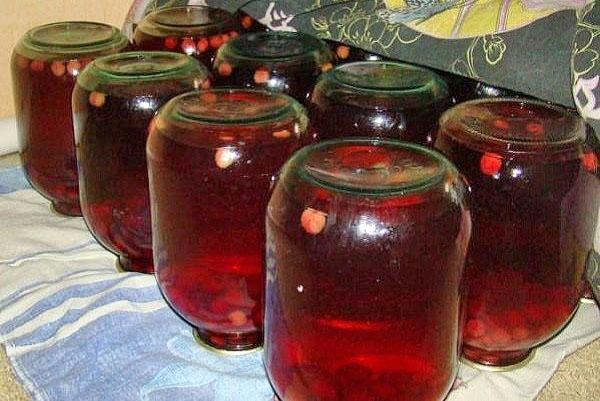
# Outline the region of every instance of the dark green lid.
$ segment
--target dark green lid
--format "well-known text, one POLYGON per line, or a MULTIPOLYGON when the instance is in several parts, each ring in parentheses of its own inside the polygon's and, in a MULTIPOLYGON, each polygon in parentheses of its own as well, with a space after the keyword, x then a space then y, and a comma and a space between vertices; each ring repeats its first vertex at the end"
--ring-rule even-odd
POLYGON ((150 35, 160 37, 170 36, 201 35, 209 35, 228 32, 237 28, 237 22, 233 14, 221 9, 203 6, 185 6, 183 7, 172 7, 160 9, 149 14, 142 20, 136 29, 150 35))
POLYGON ((339 102, 357 103, 366 107, 375 99, 387 99, 386 105, 390 107, 415 107, 429 105, 436 102, 449 100, 449 91, 445 82, 435 73, 424 68, 399 62, 385 61, 365 61, 344 64, 321 76, 318 85, 318 90, 325 92, 326 96, 333 97, 340 96, 339 102), (345 100, 340 99, 342 95, 345 100))
POLYGON ((402 195, 425 191, 441 183, 449 171, 456 175, 457 171, 449 161, 438 152, 419 145, 392 140, 368 138, 342 138, 308 146, 299 151, 290 161, 287 170, 295 170, 301 178, 330 190, 366 196, 381 196, 402 195))
POLYGON ((124 49, 128 44, 127 38, 116 28, 109 25, 93 22, 76 21, 72 22, 60 22, 37 27, 27 32, 16 47, 16 52, 32 59, 42 59, 73 58, 81 56, 94 56, 113 53, 124 49))
POLYGON ((200 83, 209 78, 209 73, 205 66, 194 59, 184 54, 168 52, 127 52, 101 57, 93 61, 78 78, 78 85, 90 90, 96 90, 105 85, 133 85, 137 83, 171 80, 187 80, 192 79, 200 83))
POLYGON ((331 53, 325 42, 310 35, 294 32, 271 31, 245 34, 227 43, 219 49, 217 58, 222 61, 226 60, 233 65, 249 62, 256 64, 265 65, 283 62, 297 64, 311 63, 316 65, 320 65, 332 59, 331 53))

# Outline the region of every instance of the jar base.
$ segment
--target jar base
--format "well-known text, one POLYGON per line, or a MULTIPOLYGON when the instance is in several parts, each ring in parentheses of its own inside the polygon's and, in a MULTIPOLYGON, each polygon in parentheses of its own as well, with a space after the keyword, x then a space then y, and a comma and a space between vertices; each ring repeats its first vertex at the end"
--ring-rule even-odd
POLYGON ((140 259, 132 259, 119 255, 116 262, 116 267, 119 272, 134 272, 148 274, 154 274, 154 268, 152 260, 140 259))
POLYGON ((464 345, 463 352, 462 361, 466 364, 480 370, 495 371, 512 371, 526 366, 535 356, 535 349, 528 349, 516 351, 490 351, 466 345, 464 345))
POLYGON ((64 202, 52 201, 50 204, 50 210, 55 213, 61 216, 77 217, 81 217, 82 213, 81 208, 79 204, 75 204, 64 202))
POLYGON ((262 336, 260 332, 239 334, 228 333, 224 334, 193 328, 193 336, 198 344, 212 352, 225 355, 243 355, 261 351, 262 349, 262 336))

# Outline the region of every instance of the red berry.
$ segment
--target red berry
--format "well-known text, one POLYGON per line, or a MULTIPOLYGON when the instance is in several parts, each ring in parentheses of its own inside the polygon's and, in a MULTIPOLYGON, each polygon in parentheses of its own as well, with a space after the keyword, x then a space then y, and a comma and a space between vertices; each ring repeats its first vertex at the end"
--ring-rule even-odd
POLYGON ((224 76, 229 76, 232 74, 233 70, 232 66, 228 63, 226 62, 222 62, 218 67, 218 71, 219 75, 224 76))
POLYGON ((480 167, 483 174, 491 176, 497 175, 500 171, 502 167, 502 156, 492 153, 485 153, 482 157, 480 163, 480 167))
POLYGON ((67 63, 67 69, 68 73, 72 76, 77 76, 82 68, 81 63, 77 60, 72 60, 67 63))
POLYGON ((589 172, 593 174, 597 173, 598 167, 598 158, 596 154, 592 152, 589 152, 582 155, 582 162, 585 169, 589 172))
POLYGON ((323 212, 310 208, 306 208, 302 214, 301 219, 301 224, 304 230, 309 234, 313 235, 317 235, 323 231, 327 222, 327 214, 323 212))
POLYGON ((339 45, 336 50, 336 54, 339 59, 343 60, 347 59, 350 55, 350 49, 349 47, 344 45, 339 45))
POLYGON ((254 80, 256 84, 264 84, 268 82, 270 78, 270 74, 268 70, 264 68, 260 68, 258 69, 257 69, 254 75, 254 80))
POLYGON ((164 42, 164 45, 166 49, 172 50, 176 49, 179 41, 176 37, 167 37, 164 42))
POLYGON ((96 92, 94 91, 90 93, 89 98, 89 103, 93 106, 98 108, 102 107, 105 103, 106 99, 106 95, 100 92, 96 92))
POLYGON ((189 38, 186 38, 182 40, 181 44, 181 48, 183 52, 189 55, 194 54, 196 50, 196 44, 193 39, 189 38))
POLYGON ((212 47, 214 49, 218 49, 222 44, 222 42, 221 35, 214 35, 209 38, 209 43, 211 48, 212 47))
POLYGON ((33 60, 30 64, 30 69, 35 72, 40 72, 44 70, 45 66, 44 61, 40 60, 33 60))
POLYGON ((280 139, 285 139, 290 138, 292 134, 291 133, 289 130, 285 129, 283 130, 281 130, 273 132, 273 137, 280 139))
POLYGON ((245 29, 249 29, 252 27, 253 23, 253 19, 249 16, 243 16, 241 20, 241 24, 245 29))
POLYGON ((497 119, 492 122, 493 126, 499 129, 506 130, 510 127, 510 124, 505 120, 499 119, 497 119))
POLYGON ((66 72, 66 69, 65 64, 59 61, 55 61, 51 64, 51 68, 50 66, 52 72, 55 76, 59 77, 63 76, 66 72))
POLYGON ((209 47, 209 43, 207 39, 206 38, 202 38, 197 42, 197 46, 198 52, 202 53, 207 51, 209 47))
POLYGON ((537 137, 538 136, 543 135, 544 131, 544 126, 540 123, 534 122, 536 123, 528 123, 526 126, 526 130, 530 133, 537 137))

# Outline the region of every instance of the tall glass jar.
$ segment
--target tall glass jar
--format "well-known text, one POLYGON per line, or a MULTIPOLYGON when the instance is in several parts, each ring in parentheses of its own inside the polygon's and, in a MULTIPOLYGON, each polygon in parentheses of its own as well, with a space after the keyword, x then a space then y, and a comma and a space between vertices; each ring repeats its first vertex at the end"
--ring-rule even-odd
POLYGON ((268 206, 267 219, 267 270, 265 336, 265 364, 271 383, 281 400, 334 400, 367 399, 386 401, 442 400, 452 385, 458 366, 463 267, 470 234, 470 216, 465 203, 467 187, 457 171, 441 154, 418 145, 383 139, 363 138, 328 141, 305 147, 294 155, 283 169, 268 206))
POLYGON ((236 89, 207 91, 200 94, 186 94, 174 99, 163 108, 155 120, 148 142, 148 157, 153 220, 154 250, 158 283, 166 299, 176 312, 193 325, 201 343, 220 350, 239 351, 251 349, 262 344, 264 261, 264 216, 272 182, 279 169, 292 153, 300 147, 307 125, 304 109, 288 96, 261 91, 236 89))
POLYGON ((203 6, 185 6, 159 9, 147 15, 136 28, 133 37, 133 44, 136 49, 148 51, 167 51, 180 52, 195 57, 207 67, 211 68, 217 49, 230 40, 239 36, 240 29, 235 16, 224 10, 203 6))
POLYGON ((84 67, 96 57, 121 51, 128 45, 127 39, 115 27, 93 22, 62 22, 41 26, 28 31, 20 40, 14 50, 11 61, 12 76, 20 154, 25 174, 33 188, 51 201, 54 209, 61 213, 74 216, 81 215, 71 107, 71 96, 76 78, 84 67))
POLYGON ((214 65, 216 84, 222 86, 236 86, 262 88, 287 94, 302 102, 306 100, 319 74, 332 68, 332 54, 324 42, 307 34, 292 32, 263 32, 247 34, 229 42, 219 49, 214 65))
POLYGON ((152 250, 147 168, 145 150, 149 124, 158 109, 174 96, 201 87, 209 75, 207 69, 195 60, 182 54, 163 52, 129 52, 97 59, 79 76, 73 96, 73 103, 82 211, 86 222, 92 233, 100 243, 119 256, 121 268, 125 270, 147 273, 153 272, 152 250))
POLYGON ((343 64, 320 77, 309 100, 308 106, 311 123, 311 135, 316 139, 323 140, 351 136, 373 136, 404 140, 425 145, 432 145, 437 127, 437 121, 442 112, 452 105, 447 86, 443 80, 433 72, 420 67, 392 61, 367 61, 343 64))
POLYGON ((484 365, 511 366, 525 361, 535 347, 552 337, 567 323, 577 307, 584 285, 586 259, 591 248, 597 221, 597 208, 600 203, 600 189, 598 177, 598 151, 589 140, 584 122, 576 115, 558 107, 531 100, 502 98, 465 102, 446 112, 442 117, 436 147, 450 158, 465 175, 472 188, 473 236, 467 263, 467 282, 469 290, 466 327, 464 333, 464 354, 470 360, 484 365))

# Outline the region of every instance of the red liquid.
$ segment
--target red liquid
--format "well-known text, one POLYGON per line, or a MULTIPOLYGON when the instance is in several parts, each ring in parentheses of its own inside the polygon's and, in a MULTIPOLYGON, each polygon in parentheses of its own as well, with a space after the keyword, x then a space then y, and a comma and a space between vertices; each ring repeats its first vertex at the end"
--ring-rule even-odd
POLYGON ((145 149, 148 125, 158 109, 171 98, 189 88, 173 83, 156 83, 154 87, 145 86, 140 89, 132 86, 115 87, 112 93, 102 96, 88 91, 78 86, 74 93, 74 104, 77 109, 75 116, 78 129, 77 149, 80 166, 80 179, 83 213, 91 232, 101 244, 120 256, 121 267, 127 270, 148 273, 153 273, 149 196, 145 149))
MULTIPOLYGON (((468 241, 468 213, 435 191, 406 196, 374 198, 340 192, 287 178, 284 171, 269 204, 267 223, 267 274, 265 336, 265 364, 273 387, 281 400, 346 401, 350 400, 405 401, 438 401, 444 398, 453 382, 457 367, 462 267, 468 241)), ((334 155, 329 158, 346 157, 350 164, 386 164, 386 155, 370 154, 356 145, 346 156, 334 155)))
POLYGON ((273 176, 299 145, 299 139, 294 135, 295 123, 289 120, 282 123, 262 125, 221 125, 215 130, 199 124, 190 131, 183 133, 175 127, 161 128, 160 121, 151 134, 148 144, 148 157, 151 185, 157 280, 164 296, 174 310, 195 327, 201 339, 213 347, 230 350, 250 349, 262 344, 264 270, 264 217, 273 176))
POLYGON ((14 91, 21 157, 26 176, 34 188, 51 201, 55 209, 61 213, 74 216, 80 215, 79 194, 71 104, 71 96, 77 75, 90 60, 77 59, 64 61, 54 61, 32 60, 15 53, 11 61, 14 80, 14 91))
MULTIPOLYGON (((466 177, 472 188, 473 235, 467 262, 469 292, 464 340, 464 354, 472 361, 490 365, 511 365, 519 362, 527 357, 532 348, 549 339, 565 325, 574 312, 584 287, 583 277, 586 258, 591 247, 600 196, 598 184, 577 155, 551 153, 550 149, 536 154, 498 154, 478 149, 475 142, 461 143, 444 134, 443 127, 435 147, 446 154, 466 177)), ((545 135, 545 119, 554 117, 538 109, 528 115, 528 108, 506 106, 501 102, 490 107, 505 107, 506 115, 519 116, 522 112, 523 121, 497 120, 481 122, 481 132, 505 132, 521 133, 526 137, 545 135), (539 123, 533 122, 534 118, 541 118, 539 123)), ((576 152, 585 150, 574 148, 576 152)))

